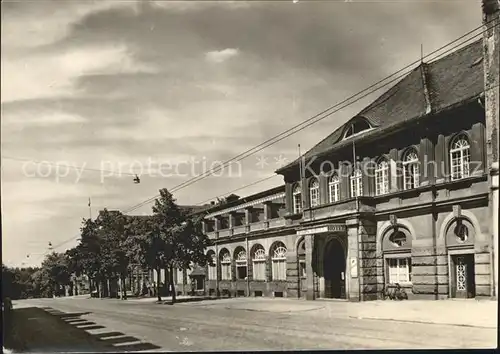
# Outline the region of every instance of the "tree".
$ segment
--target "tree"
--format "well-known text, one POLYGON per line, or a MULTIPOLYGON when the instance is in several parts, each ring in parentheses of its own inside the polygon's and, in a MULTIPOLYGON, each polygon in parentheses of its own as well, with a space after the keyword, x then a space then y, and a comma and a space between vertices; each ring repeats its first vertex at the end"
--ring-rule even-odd
POLYGON ((53 253, 47 255, 43 262, 41 267, 43 272, 45 272, 48 278, 50 285, 54 295, 58 295, 62 286, 70 285, 71 278, 66 255, 62 253, 53 252, 53 253))
POLYGON ((184 269, 189 268, 191 263, 198 263, 202 265, 206 264, 208 258, 205 254, 205 250, 209 243, 208 239, 201 230, 201 219, 197 218, 189 218, 187 214, 176 203, 171 193, 166 188, 160 191, 160 198, 157 199, 153 208, 153 216, 149 231, 149 236, 152 240, 153 251, 151 255, 157 274, 158 298, 161 302, 161 297, 159 292, 160 274, 160 269, 165 268, 169 268, 169 282, 172 287, 172 301, 175 302, 175 290, 173 282, 173 268, 179 268, 184 269))
POLYGON ((104 276, 109 280, 119 278, 122 299, 126 297, 125 285, 125 281, 127 274, 129 259, 124 245, 126 238, 125 227, 127 220, 125 216, 120 211, 109 211, 105 209, 99 213, 96 222, 100 243, 101 270, 104 276))
POLYGON ((185 269, 190 268, 190 264, 197 264, 201 266, 212 263, 212 259, 206 254, 205 250, 209 246, 210 242, 208 238, 202 231, 202 216, 195 216, 185 215, 185 221, 174 228, 171 242, 173 250, 172 258, 169 260, 170 278, 170 283, 172 286, 172 303, 175 303, 176 299, 176 292, 173 280, 173 269, 176 268, 185 269))
POLYGON ((90 289, 92 293, 93 285, 94 285, 99 296, 101 295, 100 288, 100 283, 102 280, 102 274, 100 254, 101 254, 101 244, 98 232, 98 225, 92 219, 83 219, 81 230, 81 236, 80 243, 74 253, 75 260, 73 264, 78 264, 77 268, 81 269, 82 273, 88 276, 91 283, 90 289))
MULTIPOLYGON (((128 216, 127 219, 124 230, 125 235, 123 245, 129 260, 129 266, 139 267, 141 269, 150 268, 150 264, 148 255, 150 254, 151 245, 148 236, 148 231, 151 227, 150 224, 152 221, 150 216, 128 216)), ((138 291, 142 289, 142 284, 140 284, 138 291)))

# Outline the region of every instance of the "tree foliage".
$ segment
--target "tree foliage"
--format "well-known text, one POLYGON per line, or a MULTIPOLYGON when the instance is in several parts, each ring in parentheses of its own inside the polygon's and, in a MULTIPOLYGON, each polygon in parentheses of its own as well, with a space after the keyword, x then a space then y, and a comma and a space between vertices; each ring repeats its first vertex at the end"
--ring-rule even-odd
MULTIPOLYGON (((109 211, 105 209, 100 212, 96 220, 84 220, 81 230, 81 243, 76 247, 66 252, 69 268, 76 274, 85 274, 98 283, 104 279, 117 278, 124 279, 129 269, 134 266, 138 266, 143 269, 157 269, 157 286, 161 285, 160 270, 165 269, 173 270, 174 268, 187 269, 194 263, 205 265, 208 260, 205 251, 209 243, 208 239, 201 231, 201 218, 192 216, 184 209, 178 206, 172 194, 166 189, 160 189, 160 196, 155 202, 152 208, 152 216, 128 216, 116 211, 109 211)), ((172 283, 172 279, 165 279, 165 281, 172 283)))
MULTIPOLYGON (((87 276, 100 296, 106 295, 105 288, 109 286, 108 280, 117 280, 121 281, 122 296, 124 296, 124 281, 130 269, 137 266, 142 269, 153 269, 157 271, 157 290, 160 295, 160 270, 169 269, 170 278, 162 280, 173 285, 172 273, 174 269, 186 269, 195 264, 204 265, 212 260, 207 258, 205 252, 210 240, 202 233, 201 217, 193 216, 188 209, 178 206, 172 194, 166 189, 162 189, 152 208, 152 216, 127 216, 118 211, 102 210, 95 219, 82 219, 80 243, 64 253, 52 253, 46 256, 40 268, 15 269, 2 266, 2 281, 5 294, 13 298, 19 298, 31 296, 51 296, 59 294, 63 286, 72 286, 73 276, 87 276)), ((175 288, 171 294, 175 296, 175 288)))

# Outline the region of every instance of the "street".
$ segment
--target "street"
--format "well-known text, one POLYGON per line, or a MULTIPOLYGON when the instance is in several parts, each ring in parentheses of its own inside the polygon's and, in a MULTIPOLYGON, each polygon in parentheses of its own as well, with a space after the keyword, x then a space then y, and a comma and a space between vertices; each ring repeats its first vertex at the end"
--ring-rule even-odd
POLYGON ((354 304, 344 302, 331 302, 321 301, 309 302, 280 299, 247 299, 243 298, 168 305, 156 304, 152 301, 73 298, 54 299, 26 300, 16 302, 15 308, 34 306, 50 308, 57 312, 82 314, 67 320, 70 326, 86 327, 87 332, 100 338, 116 336, 103 341, 111 341, 116 349, 120 351, 121 345, 127 345, 133 350, 192 351, 251 350, 340 349, 412 349, 451 348, 496 348, 496 329, 465 326, 353 318, 345 315, 354 304))

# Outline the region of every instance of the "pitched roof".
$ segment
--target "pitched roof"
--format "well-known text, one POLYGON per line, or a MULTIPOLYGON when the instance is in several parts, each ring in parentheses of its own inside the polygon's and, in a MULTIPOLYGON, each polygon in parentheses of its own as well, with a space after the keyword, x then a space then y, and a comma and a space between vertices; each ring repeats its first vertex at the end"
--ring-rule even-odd
MULTIPOLYGON (((453 52, 448 55, 430 63, 423 63, 414 69, 386 92, 352 118, 304 154, 306 160, 316 155, 334 151, 346 145, 341 139, 346 128, 354 119, 363 118, 367 120, 374 129, 362 133, 348 140, 350 145, 354 141, 359 141, 376 132, 382 131, 392 126, 411 120, 434 114, 457 104, 478 96, 483 93, 484 88, 482 40, 478 40, 453 52)), ((296 165, 299 159, 275 171, 280 173, 296 165)))

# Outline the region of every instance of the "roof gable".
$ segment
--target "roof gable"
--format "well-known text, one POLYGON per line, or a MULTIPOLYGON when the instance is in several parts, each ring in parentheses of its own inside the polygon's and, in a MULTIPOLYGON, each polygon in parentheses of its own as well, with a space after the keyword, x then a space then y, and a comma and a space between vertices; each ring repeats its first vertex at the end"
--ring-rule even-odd
MULTIPOLYGON (((366 118, 374 128, 372 131, 379 131, 396 124, 428 115, 442 110, 481 94, 484 90, 484 78, 482 60, 483 55, 482 48, 482 39, 469 44, 442 58, 430 63, 420 65, 414 69, 391 88, 362 110, 357 115, 325 138, 304 154, 306 160, 324 152, 331 151, 344 145, 342 139, 345 127, 358 117, 366 118)), ((285 171, 298 163, 298 159, 275 172, 279 173, 285 171)), ((356 141, 361 140, 370 133, 355 136, 356 141)))

